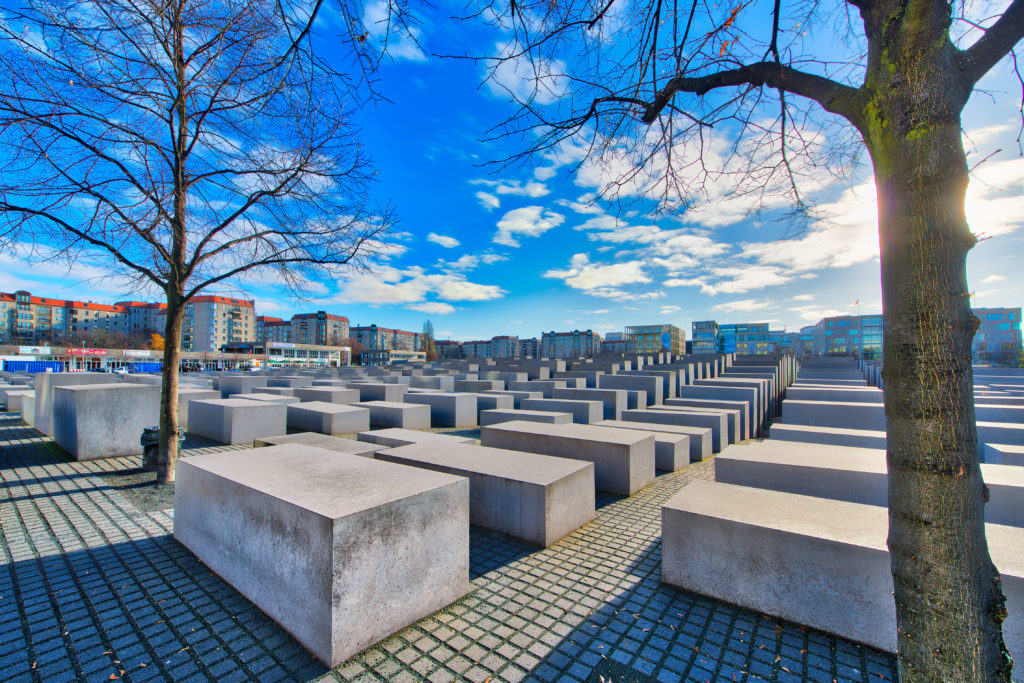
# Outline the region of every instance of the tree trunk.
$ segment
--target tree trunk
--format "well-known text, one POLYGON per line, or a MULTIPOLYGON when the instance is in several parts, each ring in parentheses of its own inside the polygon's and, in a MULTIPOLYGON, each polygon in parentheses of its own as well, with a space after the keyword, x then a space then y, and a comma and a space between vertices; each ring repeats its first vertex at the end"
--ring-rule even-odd
POLYGON ((178 387, 181 341, 185 303, 178 293, 169 292, 167 298, 167 306, 163 356, 160 420, 160 430, 159 453, 157 459, 157 484, 173 482, 175 475, 175 465, 178 454, 178 437, 180 433, 178 409, 178 387))
POLYGON ((1011 662, 1002 639, 1001 625, 1006 613, 998 573, 990 558, 984 528, 984 503, 988 496, 980 473, 973 393, 971 346, 978 320, 972 315, 966 277, 966 255, 976 241, 965 222, 964 201, 969 176, 961 140, 959 117, 940 116, 909 130, 900 129, 896 112, 869 142, 875 169, 878 197, 884 318, 884 365, 889 515, 889 538, 897 615, 901 681, 1010 681, 1011 662))

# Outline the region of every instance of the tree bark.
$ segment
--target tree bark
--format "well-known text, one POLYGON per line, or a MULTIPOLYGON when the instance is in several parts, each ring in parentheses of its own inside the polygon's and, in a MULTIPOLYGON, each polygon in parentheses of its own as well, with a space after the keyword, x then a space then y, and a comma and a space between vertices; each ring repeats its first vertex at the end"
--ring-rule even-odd
POLYGON ((157 484, 174 482, 175 465, 178 454, 178 437, 180 433, 178 409, 178 386, 182 332, 185 304, 180 293, 168 291, 167 296, 167 305, 163 355, 159 451, 157 461, 157 484))
POLYGON ((963 212, 968 176, 958 119, 890 136, 885 144, 872 146, 878 195, 884 320, 884 363, 889 515, 889 538, 897 614, 900 673, 902 681, 1010 681, 1011 663, 1000 632, 1006 613, 999 575, 989 556, 984 525, 984 503, 988 496, 979 469, 970 346, 978 323, 971 311, 966 278, 966 255, 975 242, 963 212))

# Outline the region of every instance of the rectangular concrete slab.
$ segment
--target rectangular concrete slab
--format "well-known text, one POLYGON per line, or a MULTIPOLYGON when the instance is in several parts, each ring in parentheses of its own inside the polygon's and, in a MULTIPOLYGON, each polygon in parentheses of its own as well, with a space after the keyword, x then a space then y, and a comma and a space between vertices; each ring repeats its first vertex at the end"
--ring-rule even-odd
POLYGON ((546 399, 524 399, 520 404, 523 410, 530 410, 556 412, 565 412, 573 415, 573 422, 580 424, 590 424, 603 419, 604 407, 601 401, 563 399, 546 399))
POLYGON ((743 436, 740 409, 718 408, 710 408, 694 406, 660 405, 651 407, 652 410, 679 411, 690 414, 697 413, 703 413, 713 415, 724 415, 726 419, 727 433, 723 439, 726 445, 737 443, 743 440, 743 436))
POLYGON ((477 398, 475 394, 469 393, 458 393, 431 392, 427 393, 407 393, 404 397, 404 402, 410 404, 422 404, 430 406, 431 426, 436 427, 465 428, 472 428, 478 426, 477 398))
POLYGON ((446 444, 435 440, 422 442, 379 452, 376 459, 466 477, 470 480, 470 523, 511 536, 538 546, 548 547, 595 517, 594 467, 591 463, 530 453, 483 447, 473 444, 446 444))
POLYGON ((360 432, 357 436, 358 441, 384 446, 388 448, 394 448, 417 443, 429 442, 449 445, 463 443, 475 443, 474 439, 462 436, 420 431, 412 429, 392 428, 360 432))
POLYGON ((713 453, 712 446, 712 430, 708 428, 619 420, 621 421, 602 421, 594 424, 602 426, 656 433, 663 433, 686 436, 689 442, 689 456, 690 462, 697 462, 712 457, 713 453))
POLYGON ((348 389, 359 391, 359 402, 368 402, 372 401, 383 402, 402 402, 407 389, 407 387, 401 384, 379 383, 368 383, 361 382, 357 383, 349 383, 348 389))
POLYGON ((517 450, 588 461, 594 463, 595 484, 598 489, 621 495, 630 495, 650 484, 654 479, 655 466, 654 439, 651 435, 627 430, 576 424, 552 425, 533 422, 516 421, 481 427, 481 445, 510 450, 517 450))
POLYGON ((228 398, 242 399, 247 400, 263 401, 285 405, 296 404, 300 402, 299 398, 294 396, 290 396, 271 393, 255 392, 244 394, 232 394, 228 398))
POLYGON ((350 434, 368 430, 370 426, 370 413, 367 409, 355 406, 324 402, 304 402, 287 405, 287 425, 292 428, 329 435, 350 434))
POLYGON ((370 427, 377 428, 428 429, 431 425, 431 406, 422 404, 412 404, 384 401, 369 401, 352 404, 356 407, 365 408, 370 411, 370 427))
POLYGON ((261 401, 251 401, 243 399, 190 400, 188 407, 189 412, 188 421, 190 432, 224 444, 241 444, 250 443, 257 437, 282 435, 287 432, 287 406, 261 401))
POLYGON ((326 402, 349 405, 360 401, 360 392, 355 389, 350 388, 321 386, 313 386, 293 389, 294 396, 303 402, 326 402))
POLYGON ((601 401, 603 405, 603 419, 618 420, 623 410, 627 410, 628 396, 626 390, 614 389, 567 388, 563 389, 553 389, 552 394, 552 399, 589 400, 601 401))
POLYGON ((54 397, 54 389, 58 386, 76 386, 90 384, 107 384, 112 382, 112 376, 106 373, 33 373, 33 389, 36 393, 35 397, 34 416, 32 424, 34 428, 48 436, 54 436, 53 416, 52 412, 54 397))
POLYGON ((623 412, 623 421, 682 426, 700 427, 710 429, 712 438, 712 451, 716 453, 721 451, 728 443, 728 428, 725 415, 693 412, 686 412, 681 408, 673 411, 652 409, 640 410, 628 410, 623 412))
POLYGON ((504 391, 488 390, 479 393, 482 395, 505 395, 513 397, 513 408, 518 409, 522 408, 520 404, 523 399, 543 398, 543 393, 539 391, 514 391, 508 390, 504 391))
POLYGON ((751 407, 747 402, 709 399, 685 398, 675 398, 665 400, 665 405, 672 406, 707 408, 734 409, 740 411, 740 426, 741 440, 751 439, 757 435, 753 430, 751 407))
POLYGON ((548 424, 567 424, 573 422, 573 415, 569 413, 533 410, 513 409, 493 409, 481 411, 480 425, 484 426, 519 420, 536 422, 548 424))
MULTIPOLYGON (((662 515, 663 583, 839 635, 889 652, 896 651, 896 629, 890 561, 886 543, 888 524, 886 508, 700 480, 692 481, 664 505, 662 515)), ((1002 577, 1009 617, 1003 625, 1005 642, 1014 658, 1024 657, 1024 558, 1019 549, 1024 546, 1024 529, 991 524, 985 527, 992 558, 1002 577)))
POLYGON ((53 407, 54 442, 77 460, 84 460, 140 454, 142 450, 140 438, 144 429, 159 423, 160 387, 144 384, 116 383, 55 387, 53 407))
POLYGON ((386 448, 385 446, 377 445, 346 438, 313 432, 301 432, 293 434, 256 438, 253 443, 254 447, 262 447, 291 444, 316 447, 324 450, 372 458, 375 453, 386 448))
POLYGON ((218 389, 221 391, 221 397, 225 399, 234 394, 252 393, 260 388, 268 386, 269 378, 264 376, 249 375, 233 373, 219 377, 218 389))
POLYGON ((1024 466, 1024 446, 1020 445, 1002 444, 984 444, 984 462, 989 463, 1017 466, 1024 466))
POLYGON ((290 633, 328 667, 334 667, 386 637, 459 599, 469 591, 469 481, 462 477, 410 468, 296 444, 195 456, 178 461, 175 491, 174 537, 210 568, 290 633))
POLYGON ((598 379, 598 387, 604 389, 612 389, 645 391, 648 405, 661 404, 664 398, 664 383, 661 377, 646 375, 619 375, 603 374, 598 379))

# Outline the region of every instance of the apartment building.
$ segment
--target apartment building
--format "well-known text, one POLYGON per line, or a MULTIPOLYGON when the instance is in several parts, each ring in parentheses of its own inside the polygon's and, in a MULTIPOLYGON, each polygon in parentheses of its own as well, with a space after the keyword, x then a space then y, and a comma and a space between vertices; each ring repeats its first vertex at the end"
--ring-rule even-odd
POLYGON ((536 338, 528 338, 519 340, 519 358, 536 358, 540 357, 540 341, 536 338))
POLYGON ((685 351, 685 333, 675 325, 667 324, 645 325, 627 326, 625 330, 625 336, 632 339, 636 353, 653 353, 667 351, 675 355, 683 355, 685 351))
POLYGON ((972 310, 981 323, 972 342, 972 355, 974 363, 1006 365, 1016 365, 1021 357, 1022 350, 1021 307, 1015 308, 977 308, 972 310))
POLYGON ((268 324, 285 322, 281 318, 266 316, 256 316, 256 337, 254 341, 261 343, 267 341, 267 333, 266 329, 268 324))
POLYGON ((291 341, 295 343, 336 346, 349 338, 349 319, 343 316, 329 314, 324 311, 318 311, 314 313, 297 314, 292 317, 290 322, 291 332, 291 341))
MULTIPOLYGON (((256 318, 254 301, 213 295, 195 296, 186 304, 182 332, 181 347, 183 351, 219 351, 223 346, 243 342, 254 341, 256 337, 256 318)), ((160 315, 162 328, 166 316, 165 312, 160 315)))
POLYGON ((472 359, 491 358, 491 344, 490 340, 462 341, 462 350, 463 358, 472 359))
POLYGON ((567 332, 543 332, 540 344, 540 353, 543 357, 552 358, 571 358, 592 356, 600 352, 601 335, 589 330, 575 330, 567 332))
POLYGON ((437 340, 435 343, 435 349, 438 359, 449 360, 459 359, 463 358, 462 342, 451 340, 437 340))
POLYGON ((161 324, 161 313, 166 310, 166 304, 134 301, 116 302, 115 306, 127 309, 127 325, 129 334, 136 333, 140 334, 153 333, 163 334, 165 329, 161 324))
POLYGON ((120 304, 112 305, 78 301, 53 299, 33 296, 29 291, 19 290, 12 293, 0 293, 0 341, 11 343, 44 339, 56 341, 73 339, 77 335, 102 331, 127 335, 130 331, 130 309, 120 304))

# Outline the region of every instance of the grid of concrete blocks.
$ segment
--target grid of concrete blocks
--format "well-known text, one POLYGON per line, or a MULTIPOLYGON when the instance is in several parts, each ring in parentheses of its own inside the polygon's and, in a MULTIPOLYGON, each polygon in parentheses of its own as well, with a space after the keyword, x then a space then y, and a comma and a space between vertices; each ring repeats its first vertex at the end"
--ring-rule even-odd
MULTIPOLYGON (((160 377, 78 373, 4 377, 0 472, 6 487, 0 608, 6 640, 0 671, 25 680, 127 678, 274 680, 330 676, 347 680, 893 680, 894 613, 886 536, 883 392, 875 365, 796 359, 654 354, 612 358, 454 362, 384 367, 186 375, 179 393, 179 411, 189 432, 171 498, 162 499, 139 473, 139 434, 157 420, 160 377)), ((1023 660, 1024 567, 1014 550, 1024 546, 1024 468, 1019 466, 1024 439, 1024 376, 980 375, 978 425, 992 499, 987 510, 989 544, 1008 598, 1007 643, 1018 662, 1023 660)))

